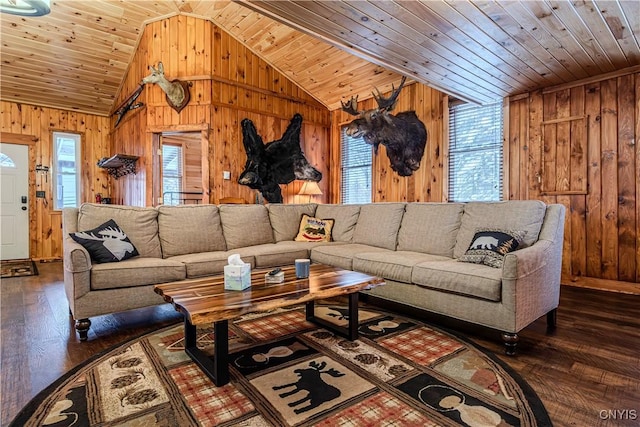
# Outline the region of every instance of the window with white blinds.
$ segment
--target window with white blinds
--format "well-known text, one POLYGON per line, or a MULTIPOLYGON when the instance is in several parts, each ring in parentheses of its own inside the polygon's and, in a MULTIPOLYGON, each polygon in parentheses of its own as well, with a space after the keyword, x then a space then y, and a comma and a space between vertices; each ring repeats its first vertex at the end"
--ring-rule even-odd
POLYGON ((79 134, 60 132, 53 132, 53 194, 54 210, 60 210, 65 207, 76 207, 80 205, 81 201, 81 137, 79 134))
POLYGON ((341 193, 341 203, 346 204, 352 204, 371 203, 372 149, 371 145, 365 143, 363 139, 359 137, 355 138, 346 135, 346 126, 341 129, 341 156, 342 160, 341 193))
POLYGON ((463 104, 450 106, 449 113, 449 201, 456 202, 479 201, 497 201, 502 199, 503 167, 503 114, 502 101, 487 105, 477 105, 463 104))
POLYGON ((180 203, 181 197, 183 178, 183 150, 181 145, 173 145, 165 144, 162 146, 163 178, 162 184, 163 196, 163 204, 176 205, 180 203))

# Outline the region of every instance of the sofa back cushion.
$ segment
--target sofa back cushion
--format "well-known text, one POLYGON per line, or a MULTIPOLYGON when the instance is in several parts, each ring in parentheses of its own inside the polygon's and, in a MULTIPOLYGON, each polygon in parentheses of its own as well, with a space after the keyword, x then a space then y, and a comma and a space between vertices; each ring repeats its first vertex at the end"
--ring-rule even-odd
POLYGON ((257 204, 249 205, 236 204, 238 205, 221 205, 219 208, 221 219, 223 232, 226 242, 228 250, 244 247, 268 243, 274 243, 272 228, 270 223, 269 214, 266 206, 257 204))
POLYGON ((456 237, 460 226, 464 204, 458 203, 407 203, 398 235, 398 242, 397 251, 411 251, 443 256, 452 257, 456 243, 456 237))
POLYGON ((292 205, 280 204, 267 204, 270 220, 273 231, 273 235, 276 242, 285 241, 293 241, 297 234, 303 214, 313 217, 316 210, 316 204, 296 204, 292 205))
POLYGON ((161 258, 162 254, 160 241, 158 231, 158 212, 155 208, 85 203, 79 208, 78 219, 78 231, 84 231, 93 229, 111 219, 113 219, 128 237, 132 244, 138 251, 141 257, 150 257, 161 258))
POLYGON ((405 203, 375 203, 361 206, 357 224, 354 233, 353 242, 392 250, 396 249, 398 233, 402 220, 405 208, 405 203))
POLYGON ((514 200, 515 201, 491 202, 470 202, 465 204, 460 227, 456 240, 456 245, 454 249, 454 257, 458 258, 464 254, 469 247, 475 234, 478 229, 497 229, 502 230, 525 231, 524 240, 520 243, 519 248, 523 248, 531 245, 536 242, 545 216, 546 208, 545 202, 534 200, 526 200, 522 201, 514 200))
POLYGON ((223 234, 219 211, 217 205, 187 205, 175 206, 163 205, 158 207, 158 214, 159 236, 161 244, 163 257, 166 258, 179 255, 204 252, 221 251, 226 251, 226 243, 223 234))
POLYGON ((334 219, 334 225, 332 229, 332 240, 338 242, 343 242, 352 243, 354 231, 358 220, 360 209, 360 205, 319 204, 316 209, 315 216, 320 219, 334 219))

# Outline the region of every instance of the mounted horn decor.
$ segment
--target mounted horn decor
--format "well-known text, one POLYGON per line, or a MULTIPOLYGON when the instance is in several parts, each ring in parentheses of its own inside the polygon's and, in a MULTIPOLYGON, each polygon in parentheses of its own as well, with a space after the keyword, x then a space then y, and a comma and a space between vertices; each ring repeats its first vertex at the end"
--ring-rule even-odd
POLYGON ((142 82, 135 91, 130 95, 127 98, 116 110, 114 113, 117 117, 114 127, 115 129, 119 124, 128 111, 136 109, 141 107, 144 105, 142 102, 134 103, 140 95, 144 88, 144 84, 142 82))
POLYGON ((423 156, 427 140, 427 133, 425 125, 420 121, 414 111, 401 112, 395 115, 390 114, 404 85, 406 77, 403 77, 401 83, 397 89, 392 86, 392 93, 387 99, 376 89, 377 95, 373 94, 379 108, 363 111, 357 111, 357 96, 350 99, 347 103, 341 102, 343 111, 358 117, 348 125, 346 131, 347 135, 354 137, 362 137, 367 144, 373 145, 376 155, 379 144, 384 145, 393 170, 401 176, 409 176, 420 167, 421 160, 423 156))
POLYGON ((179 113, 187 105, 190 100, 190 95, 189 88, 192 84, 190 82, 182 81, 175 79, 170 81, 165 78, 164 69, 162 62, 158 62, 157 69, 150 65, 151 74, 150 74, 142 79, 142 83, 145 84, 153 83, 158 84, 165 93, 165 98, 169 106, 179 113))
POLYGON ((287 184, 296 179, 319 182, 323 174, 309 164, 300 147, 300 133, 303 117, 299 114, 295 114, 281 139, 264 144, 251 120, 245 118, 241 123, 244 147, 247 154, 247 159, 244 170, 239 177, 238 182, 253 189, 258 189, 263 196, 271 203, 282 203, 283 199, 279 184, 287 184))

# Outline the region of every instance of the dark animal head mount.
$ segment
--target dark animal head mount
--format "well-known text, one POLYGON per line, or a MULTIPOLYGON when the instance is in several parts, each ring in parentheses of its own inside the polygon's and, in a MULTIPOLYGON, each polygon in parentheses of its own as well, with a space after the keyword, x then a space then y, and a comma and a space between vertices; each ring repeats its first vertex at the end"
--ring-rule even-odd
POLYGON ((379 108, 363 111, 357 111, 357 96, 351 98, 347 103, 341 102, 343 111, 358 117, 348 125, 346 131, 347 135, 354 137, 362 137, 367 144, 373 145, 376 154, 380 144, 384 145, 393 170, 401 176, 409 176, 419 168, 424 152, 427 140, 427 133, 426 128, 413 111, 402 112, 395 115, 391 114, 397 102, 398 97, 406 81, 404 76, 398 88, 392 87, 392 93, 387 99, 377 90, 373 95, 379 108))
POLYGON ((264 197, 271 203, 282 203, 283 199, 279 184, 287 184, 296 179, 319 182, 323 174, 309 164, 300 147, 300 134, 303 117, 299 114, 295 114, 281 139, 264 144, 254 125, 251 120, 245 118, 241 123, 243 138, 243 143, 247 156, 247 160, 243 171, 240 175, 238 182, 251 188, 259 190, 264 197))

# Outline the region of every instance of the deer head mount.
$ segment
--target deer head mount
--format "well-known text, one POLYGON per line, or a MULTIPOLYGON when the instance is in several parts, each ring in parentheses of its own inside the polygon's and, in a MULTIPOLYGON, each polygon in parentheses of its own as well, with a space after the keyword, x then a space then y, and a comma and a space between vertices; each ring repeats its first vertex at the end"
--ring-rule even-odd
POLYGON ((427 132, 425 126, 418 118, 414 111, 401 112, 395 115, 390 113, 394 108, 407 77, 403 77, 401 82, 397 89, 392 85, 392 93, 387 99, 377 90, 373 95, 378 105, 378 108, 358 112, 357 105, 357 96, 352 98, 346 103, 341 101, 343 111, 358 117, 349 124, 346 129, 347 135, 354 137, 362 137, 367 144, 373 145, 376 154, 380 144, 384 145, 393 170, 401 176, 409 176, 419 168, 424 152, 427 140, 427 132))
POLYGON ((189 102, 190 98, 189 86, 192 85, 188 82, 175 79, 170 81, 165 78, 164 69, 162 62, 158 62, 157 69, 150 65, 151 74, 150 74, 142 79, 142 84, 147 84, 152 83, 158 84, 165 93, 165 99, 170 106, 179 113, 189 102))

